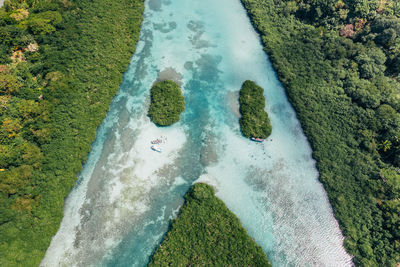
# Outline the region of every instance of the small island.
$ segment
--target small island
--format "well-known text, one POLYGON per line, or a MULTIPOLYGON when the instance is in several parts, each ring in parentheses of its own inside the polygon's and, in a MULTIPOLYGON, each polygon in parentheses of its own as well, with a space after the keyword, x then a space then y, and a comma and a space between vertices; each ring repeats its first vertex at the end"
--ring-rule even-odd
POLYGON ((267 112, 265 110, 265 104, 264 89, 259 86, 253 81, 248 80, 243 83, 239 96, 240 111, 241 115, 240 121, 240 125, 243 135, 256 141, 260 140, 265 139, 270 135, 272 131, 272 127, 269 120, 267 112))
POLYGON ((149 266, 249 266, 271 266, 263 249, 249 236, 247 232, 242 226, 240 221, 225 205, 222 200, 216 197, 214 188, 204 183, 197 183, 192 186, 185 196, 185 203, 181 209, 177 219, 171 222, 170 229, 166 235, 162 243, 157 249, 152 257, 149 266))
POLYGON ((160 126, 169 126, 180 120, 180 115, 185 109, 185 102, 180 88, 178 84, 170 80, 163 80, 165 81, 158 82, 153 85, 151 89, 151 102, 148 114, 152 121, 156 124, 160 126))

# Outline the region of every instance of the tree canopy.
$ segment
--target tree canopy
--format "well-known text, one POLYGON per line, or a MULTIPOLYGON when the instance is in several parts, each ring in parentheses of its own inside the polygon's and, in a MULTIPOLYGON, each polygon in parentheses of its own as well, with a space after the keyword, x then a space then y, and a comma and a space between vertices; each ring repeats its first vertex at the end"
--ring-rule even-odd
POLYGON ((265 110, 265 102, 264 89, 259 86, 253 81, 248 80, 243 83, 239 94, 240 112, 241 113, 240 124, 242 133, 247 137, 251 138, 252 137, 265 139, 271 134, 272 128, 267 112, 265 110))
POLYGON ((167 126, 171 125, 176 122, 180 120, 180 115, 185 109, 185 102, 180 88, 178 84, 174 82, 169 80, 165 80, 154 84, 151 89, 151 102, 148 114, 152 121, 156 124, 162 126, 167 126))
POLYGON ((206 184, 198 183, 192 186, 185 196, 185 203, 181 209, 177 218, 171 221, 170 228, 163 241, 152 257, 149 266, 189 266, 193 265, 198 266, 263 266, 267 267, 271 266, 262 248, 250 237, 242 226, 239 219, 230 211, 220 199, 215 196, 214 188, 206 184))

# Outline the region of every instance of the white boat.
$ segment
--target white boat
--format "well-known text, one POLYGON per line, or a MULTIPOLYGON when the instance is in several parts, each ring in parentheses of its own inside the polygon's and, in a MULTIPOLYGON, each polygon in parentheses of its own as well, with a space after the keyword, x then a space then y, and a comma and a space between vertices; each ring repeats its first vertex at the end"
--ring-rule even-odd
POLYGON ((259 138, 251 137, 251 140, 257 142, 262 142, 265 140, 261 138, 259 138))
POLYGON ((151 148, 153 151, 160 152, 161 154, 162 150, 160 147, 156 146, 152 145, 154 146, 151 146, 151 148))

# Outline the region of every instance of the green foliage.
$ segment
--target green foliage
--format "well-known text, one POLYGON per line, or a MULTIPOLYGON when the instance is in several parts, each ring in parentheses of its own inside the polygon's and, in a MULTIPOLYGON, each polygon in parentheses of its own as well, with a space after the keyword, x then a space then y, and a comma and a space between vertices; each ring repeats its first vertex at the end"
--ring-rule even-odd
POLYGON ((61 222, 63 202, 75 182, 96 135, 96 130, 103 120, 110 103, 117 91, 138 39, 144 5, 142 0, 123 0, 119 1, 105 0, 85 0, 72 2, 55 0, 22 1, 12 0, 5 3, 5 8, 0 8, 0 225, 0 266, 37 266, 42 258, 61 222))
POLYGON ((362 53, 356 57, 356 61, 359 65, 360 71, 360 76, 363 78, 370 79, 368 78, 373 78, 378 75, 383 73, 387 67, 383 64, 386 62, 386 57, 384 53, 383 53, 381 49, 375 48, 376 49, 372 49, 366 53, 362 53))
POLYGON ((292 1, 272 0, 242 0, 256 29, 261 33, 262 40, 280 79, 285 85, 289 99, 296 111, 305 133, 312 146, 320 175, 319 179, 324 185, 345 238, 344 244, 348 252, 354 255, 353 262, 360 266, 396 266, 400 261, 398 172, 400 165, 400 98, 399 69, 395 69, 399 48, 397 28, 400 20, 396 1, 354 0, 298 0, 297 12, 290 14, 287 9, 294 10, 292 1), (339 33, 346 24, 353 24, 355 33, 352 38, 341 37, 339 33))
POLYGON ((0 72, 0 83, 1 87, 0 89, 2 94, 12 94, 18 92, 19 90, 23 85, 15 71, 3 70, 5 71, 0 72))
POLYGON ((395 195, 400 195, 400 171, 396 171, 395 169, 382 169, 380 175, 381 173, 382 178, 387 185, 389 190, 395 195))
POLYGON ((63 20, 61 15, 59 12, 55 11, 44 11, 46 12, 37 13, 29 16, 27 20, 22 22, 21 25, 26 25, 33 34, 38 35, 42 35, 49 34, 55 31, 56 31, 56 26, 60 24, 63 20))
POLYGON ((184 98, 178 84, 174 82, 169 80, 165 80, 154 84, 151 89, 151 103, 148 114, 152 121, 158 125, 163 126, 167 126, 171 125, 176 122, 180 120, 180 115, 185 109, 185 103, 184 98))
MULTIPOLYGON (((384 202, 383 207, 383 215, 385 219, 384 223, 386 228, 391 229, 393 229, 391 233, 396 240, 400 240, 400 200, 398 199, 392 199, 394 200, 389 200, 384 202)), ((397 242, 394 244, 397 251, 400 249, 400 244, 398 241, 394 241, 397 242)))
POLYGON ((32 32, 34 34, 48 34, 53 32, 57 29, 50 23, 50 21, 46 19, 36 18, 31 18, 27 23, 27 24, 29 28, 32 32))
POLYGON ((192 186, 185 196, 185 204, 181 209, 177 219, 172 221, 169 232, 166 235, 162 243, 153 256, 149 266, 253 266, 271 266, 265 254, 260 246, 247 234, 246 230, 242 227, 239 219, 225 206, 223 202, 214 195, 214 190, 210 185, 199 183, 192 186))
POLYGON ((248 80, 244 82, 240 91, 239 99, 241 116, 240 121, 241 130, 243 134, 247 137, 251 138, 252 137, 265 139, 271 134, 272 128, 267 112, 265 110, 265 104, 264 89, 257 85, 255 82, 248 80))

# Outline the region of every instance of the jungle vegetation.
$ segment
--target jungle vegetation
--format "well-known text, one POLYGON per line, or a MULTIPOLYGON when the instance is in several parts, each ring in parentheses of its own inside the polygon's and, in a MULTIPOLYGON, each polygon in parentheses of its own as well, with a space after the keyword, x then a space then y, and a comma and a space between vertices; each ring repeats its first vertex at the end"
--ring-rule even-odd
POLYGON ((185 102, 180 88, 178 84, 170 80, 165 80, 154 84, 151 89, 151 102, 148 114, 152 121, 156 124, 160 126, 169 126, 180 120, 180 115, 185 109, 185 102))
POLYGON ((249 138, 253 137, 265 139, 271 134, 272 128, 267 112, 265 110, 265 102, 264 89, 259 86, 253 81, 247 80, 243 84, 239 93, 239 100, 241 117, 240 120, 240 125, 243 135, 249 138))
POLYGON ((62 209, 65 198, 75 183, 77 176, 95 138, 97 128, 104 118, 113 97, 118 89, 138 39, 144 6, 142 0, 6 0, 4 7, 0 9, 0 209, 0 266, 34 266, 38 265, 58 228, 63 215, 62 209))
POLYGON ((260 34, 266 51, 269 55, 280 79, 285 85, 289 99, 295 109, 313 149, 313 156, 316 160, 320 175, 319 179, 324 185, 345 238, 344 245, 348 252, 354 256, 353 261, 357 266, 395 266, 400 263, 400 113, 400 1, 389 0, 242 0, 254 26, 260 34))
POLYGON ((192 186, 185 196, 185 204, 181 209, 177 219, 171 221, 170 228, 162 243, 155 252, 151 259, 149 266, 267 266, 271 266, 266 255, 260 246, 250 237, 242 226, 239 219, 230 211, 220 199, 215 196, 214 188, 204 183, 197 183, 192 186))

